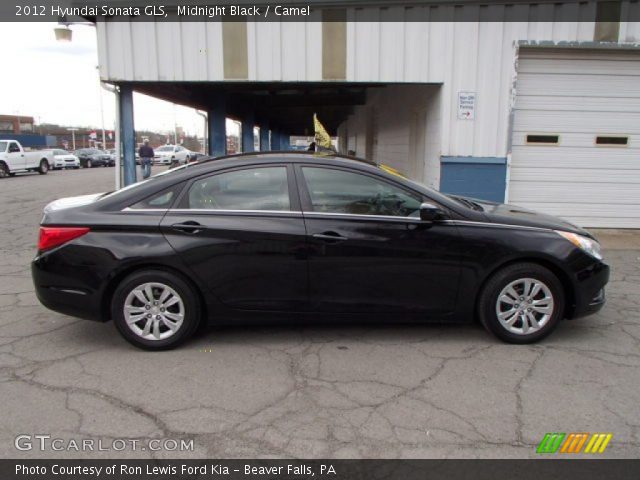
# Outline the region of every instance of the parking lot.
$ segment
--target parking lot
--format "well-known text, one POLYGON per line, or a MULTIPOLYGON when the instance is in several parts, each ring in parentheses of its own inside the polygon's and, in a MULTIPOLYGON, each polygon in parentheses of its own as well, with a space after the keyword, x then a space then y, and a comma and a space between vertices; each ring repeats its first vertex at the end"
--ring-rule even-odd
POLYGON ((479 326, 394 326, 392 317, 386 326, 225 327, 206 330, 177 350, 158 353, 141 352, 122 340, 111 323, 93 323, 50 312, 39 304, 32 289, 29 264, 34 254, 43 205, 56 198, 113 189, 113 167, 21 175, 0 181, 1 215, 0 316, 0 405, 0 454, 5 458, 50 457, 115 457, 114 451, 17 451, 13 444, 16 434, 45 434, 64 439, 129 439, 163 438, 193 440, 194 451, 123 450, 118 457, 260 457, 349 458, 536 457, 535 448, 547 432, 612 432, 614 437, 604 456, 638 458, 640 440, 640 235, 604 233, 605 254, 613 269, 607 304, 602 313, 572 322, 565 322, 543 343, 530 346, 503 345, 479 326))

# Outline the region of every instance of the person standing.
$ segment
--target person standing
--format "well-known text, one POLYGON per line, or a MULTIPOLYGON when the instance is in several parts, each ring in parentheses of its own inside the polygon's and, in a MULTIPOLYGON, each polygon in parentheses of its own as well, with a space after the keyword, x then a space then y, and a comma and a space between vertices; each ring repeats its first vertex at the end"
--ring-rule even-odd
POLYGON ((145 139, 142 146, 140 147, 139 152, 140 162, 141 162, 143 178, 146 179, 151 175, 151 163, 154 156, 154 152, 153 148, 149 146, 149 140, 145 139))

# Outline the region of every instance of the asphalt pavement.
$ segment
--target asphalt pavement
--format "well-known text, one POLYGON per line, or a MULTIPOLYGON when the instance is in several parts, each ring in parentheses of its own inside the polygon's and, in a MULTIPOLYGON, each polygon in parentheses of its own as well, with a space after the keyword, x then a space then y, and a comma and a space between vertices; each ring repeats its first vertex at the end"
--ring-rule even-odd
POLYGON ((477 326, 394 326, 392 317, 386 326, 225 327, 208 329, 177 350, 154 353, 137 350, 120 337, 112 323, 100 324, 53 313, 38 304, 28 268, 36 249, 38 226, 45 203, 61 197, 112 190, 113 167, 21 175, 0 181, 0 399, 0 457, 5 458, 160 457, 254 458, 259 457, 342 458, 533 458, 537 445, 548 432, 610 432, 614 436, 603 457, 638 458, 640 450, 640 233, 603 232, 605 255, 613 270, 605 310, 591 317, 564 323, 545 342, 529 346, 505 345, 477 326), (151 439, 181 441, 193 447, 181 452, 145 448, 151 439), (100 440, 104 450, 78 452, 70 445, 87 439, 100 440), (62 449, 40 451, 33 435, 50 435, 62 449), (18 442, 24 450, 15 447, 17 434, 28 435, 18 442))

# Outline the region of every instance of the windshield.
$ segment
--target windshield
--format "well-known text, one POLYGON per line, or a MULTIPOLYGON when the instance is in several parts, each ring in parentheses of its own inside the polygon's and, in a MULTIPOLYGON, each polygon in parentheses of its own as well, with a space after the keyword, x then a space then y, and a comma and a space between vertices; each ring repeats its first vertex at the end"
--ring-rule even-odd
POLYGON ((165 146, 158 148, 157 151, 162 152, 172 152, 174 151, 174 147, 172 146, 165 146))
POLYGON ((0 152, 2 152, 6 151, 8 143, 9 142, 4 141, 0 141, 0 152))
POLYGON ((447 197, 468 208, 478 211, 484 211, 484 208, 478 203, 468 198, 455 195, 446 194, 447 197))

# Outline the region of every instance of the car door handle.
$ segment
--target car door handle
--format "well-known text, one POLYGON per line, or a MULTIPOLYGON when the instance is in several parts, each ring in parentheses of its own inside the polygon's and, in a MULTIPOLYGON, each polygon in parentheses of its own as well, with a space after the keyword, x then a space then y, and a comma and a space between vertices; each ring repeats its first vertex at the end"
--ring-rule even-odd
POLYGON ((187 222, 170 225, 173 230, 179 231, 184 233, 195 234, 202 230, 201 226, 198 222, 192 221, 185 221, 187 222))
POLYGON ((347 240, 349 239, 335 232, 331 231, 321 233, 313 234, 312 237, 317 239, 322 240, 328 243, 335 243, 347 240))

